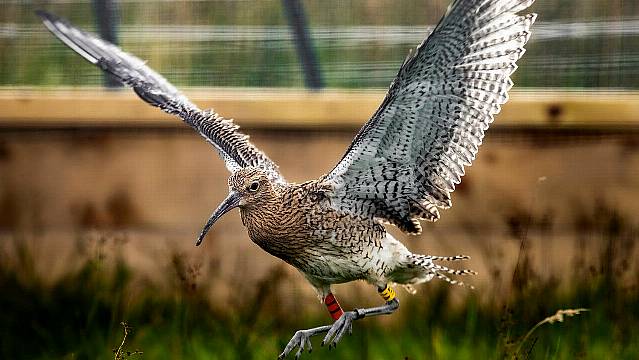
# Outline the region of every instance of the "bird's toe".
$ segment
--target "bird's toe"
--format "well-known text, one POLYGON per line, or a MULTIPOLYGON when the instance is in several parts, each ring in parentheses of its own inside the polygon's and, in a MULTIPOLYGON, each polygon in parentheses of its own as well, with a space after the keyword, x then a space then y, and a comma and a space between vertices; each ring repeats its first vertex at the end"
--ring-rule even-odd
POLYGON ((326 335, 322 342, 322 346, 328 344, 329 348, 335 348, 337 344, 342 338, 345 333, 352 333, 352 321, 356 318, 357 314, 351 311, 352 312, 346 312, 333 324, 331 328, 326 335))
POLYGON ((290 340, 283 351, 278 357, 278 360, 281 360, 288 356, 293 349, 298 348, 298 350, 295 355, 296 360, 300 358, 305 349, 308 349, 309 353, 312 351, 312 347, 310 337, 312 336, 303 330, 298 330, 290 340))

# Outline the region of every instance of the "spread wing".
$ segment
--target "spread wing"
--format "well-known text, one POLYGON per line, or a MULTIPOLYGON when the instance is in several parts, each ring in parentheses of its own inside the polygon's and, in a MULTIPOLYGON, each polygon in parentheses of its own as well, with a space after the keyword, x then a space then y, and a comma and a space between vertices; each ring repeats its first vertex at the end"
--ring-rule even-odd
POLYGON ((252 166, 265 170, 274 182, 285 182, 278 170, 277 165, 251 143, 247 136, 237 131, 238 127, 232 120, 223 118, 211 110, 202 111, 163 77, 148 67, 144 61, 123 51, 118 47, 91 34, 76 28, 66 21, 54 15, 41 11, 37 11, 45 26, 66 45, 90 62, 105 71, 113 75, 124 84, 131 87, 139 97, 148 103, 159 108, 168 113, 179 116, 182 120, 193 128, 214 147, 223 159, 228 170, 234 172, 241 168, 252 166))
POLYGON ((510 77, 517 67, 515 63, 523 54, 536 14, 516 15, 533 4, 534 0, 456 0, 450 6, 446 14, 429 37, 403 63, 381 106, 359 132, 340 162, 323 180, 333 188, 327 194, 333 207, 361 216, 382 219, 409 233, 421 232, 420 219, 435 221, 439 218, 438 208, 447 208, 451 206, 450 194, 463 176, 465 166, 469 166, 474 159, 486 131, 503 104, 508 100, 508 91, 513 85, 510 77))

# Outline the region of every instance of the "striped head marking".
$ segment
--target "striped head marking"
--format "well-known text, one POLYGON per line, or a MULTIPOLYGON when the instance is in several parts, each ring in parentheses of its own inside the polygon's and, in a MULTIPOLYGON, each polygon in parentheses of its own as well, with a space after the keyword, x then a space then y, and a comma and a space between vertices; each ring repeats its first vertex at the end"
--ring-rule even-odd
POLYGON ((252 167, 246 167, 232 174, 229 178, 228 183, 230 192, 237 192, 240 196, 239 208, 249 208, 253 206, 259 206, 262 202, 272 200, 273 190, 267 174, 262 170, 252 167))
POLYGON ((238 207, 245 211, 267 203, 273 199, 275 193, 266 173, 262 170, 252 167, 248 167, 239 170, 232 174, 228 179, 229 193, 225 200, 220 204, 210 217, 203 229, 196 243, 198 246, 202 243, 203 239, 215 222, 226 213, 233 209, 238 207))

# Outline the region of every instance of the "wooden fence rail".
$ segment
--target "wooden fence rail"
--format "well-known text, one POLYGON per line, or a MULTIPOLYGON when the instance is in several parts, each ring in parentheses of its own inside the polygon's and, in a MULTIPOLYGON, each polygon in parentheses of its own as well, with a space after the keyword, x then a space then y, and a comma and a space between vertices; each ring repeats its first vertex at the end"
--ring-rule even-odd
MULTIPOLYGON (((234 118, 241 126, 251 128, 356 128, 362 125, 376 109, 385 94, 384 90, 362 91, 328 90, 317 92, 288 89, 207 88, 203 89, 190 89, 185 93, 203 108, 213 108, 223 116, 234 118)), ((69 126, 80 127, 103 126, 170 127, 181 126, 179 121, 171 121, 169 116, 143 103, 129 90, 107 90, 95 88, 53 89, 32 89, 6 88, 0 90, 0 127, 46 127, 69 126)), ((504 107, 495 126, 524 127, 639 127, 639 92, 623 91, 572 91, 536 89, 511 92, 511 99, 504 107)))

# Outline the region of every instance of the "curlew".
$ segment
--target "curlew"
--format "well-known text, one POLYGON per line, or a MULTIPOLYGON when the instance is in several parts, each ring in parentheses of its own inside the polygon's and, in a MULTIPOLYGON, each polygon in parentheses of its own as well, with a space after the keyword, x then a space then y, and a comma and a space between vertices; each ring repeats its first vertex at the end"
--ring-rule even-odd
POLYGON ((510 77, 517 67, 516 62, 523 54, 536 14, 517 14, 529 7, 535 0, 455 0, 431 34, 403 62, 381 105, 359 132, 341 159, 331 171, 317 179, 298 184, 287 182, 274 162, 252 144, 233 122, 210 110, 201 110, 167 81, 137 58, 96 36, 78 29, 63 19, 42 11, 38 12, 46 27, 65 44, 87 60, 134 89, 135 93, 146 102, 180 118, 203 136, 218 152, 231 174, 228 180, 229 194, 210 217, 195 244, 200 245, 213 224, 226 213, 237 207, 251 240, 264 250, 298 269, 315 289, 334 320, 332 324, 296 332, 280 355, 282 359, 297 347, 296 358, 306 349, 311 350, 311 336, 326 333, 321 345, 335 346, 345 334, 352 332, 352 322, 366 317, 392 313, 400 307, 392 284, 410 286, 438 278, 453 284, 463 284, 450 275, 475 274, 469 270, 458 270, 441 265, 442 261, 465 260, 467 256, 434 256, 414 254, 386 231, 384 225, 391 223, 407 234, 420 234, 420 220, 436 221, 440 217, 439 210, 451 207, 450 195, 474 159, 487 129, 508 99, 508 91, 513 85, 510 77), (344 311, 331 291, 331 285, 361 279, 376 287, 385 302, 378 307, 344 311))

